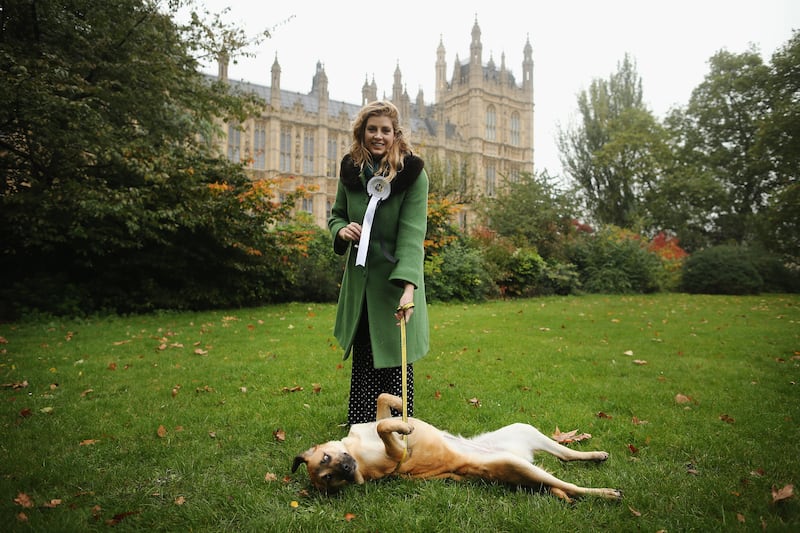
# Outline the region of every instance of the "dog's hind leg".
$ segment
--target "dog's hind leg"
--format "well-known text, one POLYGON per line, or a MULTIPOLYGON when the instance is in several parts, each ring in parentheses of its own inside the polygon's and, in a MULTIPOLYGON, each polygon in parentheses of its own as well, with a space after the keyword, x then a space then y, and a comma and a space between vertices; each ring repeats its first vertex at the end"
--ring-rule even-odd
POLYGON ((542 451, 550 454, 564 461, 583 460, 601 462, 608 458, 609 454, 603 451, 580 451, 569 448, 561 444, 540 432, 537 428, 525 423, 514 423, 493 432, 477 436, 469 440, 492 449, 507 451, 530 461, 535 451, 542 451))
POLYGON ((504 454, 489 458, 484 458, 461 469, 456 473, 468 477, 477 477, 487 480, 518 486, 537 488, 544 485, 549 488, 553 494, 562 497, 590 495, 616 500, 622 498, 622 492, 616 489, 608 488, 595 488, 583 487, 561 480, 543 469, 515 455, 509 454, 504 454))

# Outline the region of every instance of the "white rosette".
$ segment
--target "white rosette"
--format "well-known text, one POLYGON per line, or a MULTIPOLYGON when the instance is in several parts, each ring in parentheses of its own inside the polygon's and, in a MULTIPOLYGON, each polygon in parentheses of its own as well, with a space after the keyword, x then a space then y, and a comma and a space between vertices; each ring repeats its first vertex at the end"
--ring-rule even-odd
POLYGON ((370 200, 363 220, 362 227, 355 264, 358 266, 365 266, 372 225, 375 213, 379 203, 389 197, 391 190, 391 184, 384 176, 375 176, 368 181, 367 186, 367 192, 370 196, 370 200))

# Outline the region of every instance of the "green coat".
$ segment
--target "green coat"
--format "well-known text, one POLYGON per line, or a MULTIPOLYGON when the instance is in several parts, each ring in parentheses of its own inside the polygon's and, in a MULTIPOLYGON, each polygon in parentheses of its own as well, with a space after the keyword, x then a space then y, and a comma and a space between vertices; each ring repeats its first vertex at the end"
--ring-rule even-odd
POLYGON ((401 365, 401 332, 394 315, 407 281, 417 286, 414 295, 415 309, 406 327, 407 362, 411 363, 426 355, 429 349, 429 329, 424 280, 424 242, 427 226, 428 179, 422 159, 412 155, 406 156, 403 170, 392 180, 390 197, 379 204, 375 213, 365 267, 355 265, 357 250, 352 244, 337 237, 338 231, 352 221, 362 223, 369 201, 364 176, 349 156, 343 157, 336 198, 328 223, 333 240, 334 251, 339 255, 348 254, 339 297, 334 333, 347 358, 350 353, 366 299, 375 368, 397 367, 401 365))

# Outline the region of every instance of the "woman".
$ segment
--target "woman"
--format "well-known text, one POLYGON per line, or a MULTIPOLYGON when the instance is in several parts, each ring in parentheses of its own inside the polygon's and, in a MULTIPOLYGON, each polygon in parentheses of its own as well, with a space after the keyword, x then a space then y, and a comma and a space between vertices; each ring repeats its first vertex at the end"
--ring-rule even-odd
POLYGON ((399 125, 399 112, 391 102, 378 101, 366 104, 353 123, 353 142, 349 152, 342 160, 336 199, 328 222, 335 252, 340 255, 349 252, 340 290, 334 333, 344 352, 345 359, 352 353, 353 364, 348 413, 348 424, 375 421, 377 396, 383 391, 402 396, 401 342, 399 320, 405 320, 407 345, 407 403, 409 417, 413 412, 413 362, 427 354, 429 346, 428 318, 423 275, 424 244, 427 222, 428 179, 422 159, 412 154, 410 145, 399 125))

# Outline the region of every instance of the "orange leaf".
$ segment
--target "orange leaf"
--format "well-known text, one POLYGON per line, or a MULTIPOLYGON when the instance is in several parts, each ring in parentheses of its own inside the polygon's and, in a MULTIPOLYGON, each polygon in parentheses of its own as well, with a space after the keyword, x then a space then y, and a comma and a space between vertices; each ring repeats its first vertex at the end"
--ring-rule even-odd
POLYGON ((603 419, 611 419, 614 418, 610 415, 606 414, 606 413, 601 411, 597 413, 597 417, 603 419))
POLYGON ((641 512, 637 510, 632 507, 628 506, 628 507, 630 511, 633 516, 639 517, 643 514, 641 512))
POLYGON ((174 501, 175 505, 179 505, 178 506, 185 504, 186 500, 184 496, 178 496, 174 501))
POLYGON ((62 503, 62 499, 51 499, 50 501, 43 504, 42 507, 47 508, 54 508, 61 504, 62 503))
POLYGON ((285 435, 285 431, 284 430, 279 428, 273 432, 274 439, 280 442, 284 442, 286 437, 285 435))
POLYGON ((318 394, 320 393, 322 388, 321 384, 317 383, 313 383, 312 386, 312 391, 314 394, 318 394))
POLYGON ((773 503, 781 501, 786 500, 793 497, 793 485, 789 484, 778 490, 775 486, 772 487, 772 491, 773 503))
POLYGON ((638 417, 634 416, 632 418, 632 423, 635 425, 642 425, 650 423, 647 421, 638 419, 638 417))
POLYGON ((349 522, 356 518, 356 515, 351 513, 346 513, 344 516, 345 520, 348 522, 349 522))
POLYGON ((14 500, 14 502, 24 508, 34 508, 34 502, 27 494, 20 492, 14 500))
POLYGON ((271 472, 267 472, 264 477, 265 481, 267 482, 276 481, 277 479, 277 475, 271 472))
POLYGON ((691 403, 692 401, 691 397, 678 393, 675 397, 675 401, 680 404, 691 403))
POLYGON ((629 450, 632 454, 637 454, 639 450, 638 449, 638 448, 631 444, 628 444, 627 446, 629 450))
POLYGON ((98 442, 98 440, 96 439, 85 439, 79 443, 79 446, 85 446, 92 445, 98 442))
POLYGON ((737 520, 739 523, 744 524, 746 521, 745 516, 741 513, 737 512, 736 514, 737 520))
POLYGON ((164 425, 159 425, 157 432, 158 437, 163 438, 167 435, 167 431, 164 425))

